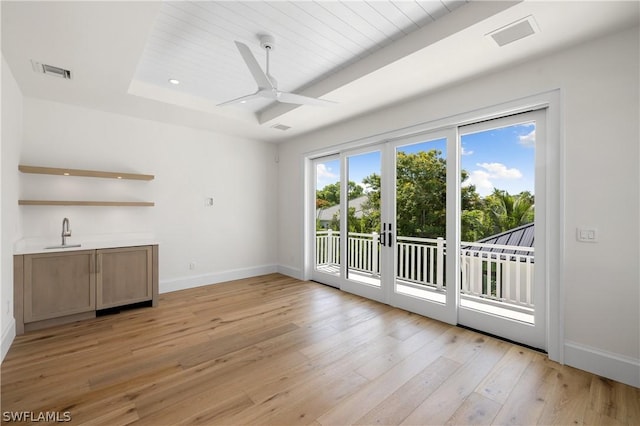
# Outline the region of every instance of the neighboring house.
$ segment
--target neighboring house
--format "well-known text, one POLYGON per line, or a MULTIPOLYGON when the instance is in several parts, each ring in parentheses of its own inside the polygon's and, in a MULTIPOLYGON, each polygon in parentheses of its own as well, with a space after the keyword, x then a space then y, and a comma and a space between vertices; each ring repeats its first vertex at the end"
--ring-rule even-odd
MULTIPOLYGON (((338 218, 340 212, 339 205, 335 205, 327 208, 322 209, 317 209, 316 214, 316 219, 318 220, 319 224, 322 229, 328 229, 331 222, 334 218, 338 218)), ((349 201, 349 208, 355 208, 355 217, 359 219, 363 216, 362 205, 367 201, 368 197, 365 195, 349 201)))

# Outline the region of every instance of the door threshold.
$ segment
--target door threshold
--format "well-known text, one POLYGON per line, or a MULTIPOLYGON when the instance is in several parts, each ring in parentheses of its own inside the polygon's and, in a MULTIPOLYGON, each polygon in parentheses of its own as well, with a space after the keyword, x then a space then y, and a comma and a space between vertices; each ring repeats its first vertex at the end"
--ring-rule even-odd
POLYGON ((545 350, 519 342, 497 335, 493 334, 480 330, 467 326, 460 324, 456 324, 457 327, 461 328, 481 334, 487 336, 503 341, 523 347, 543 354, 548 355, 548 352, 545 350))

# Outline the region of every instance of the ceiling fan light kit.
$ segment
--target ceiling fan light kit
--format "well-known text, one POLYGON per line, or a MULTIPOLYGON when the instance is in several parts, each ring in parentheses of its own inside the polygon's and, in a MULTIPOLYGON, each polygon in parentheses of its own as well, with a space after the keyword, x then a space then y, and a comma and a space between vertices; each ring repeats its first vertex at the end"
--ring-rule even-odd
POLYGON ((254 79, 258 87, 257 91, 251 94, 247 95, 218 104, 217 106, 223 106, 235 104, 242 104, 254 99, 270 99, 279 102, 300 105, 309 105, 324 106, 335 104, 334 102, 278 90, 277 81, 269 72, 270 58, 270 52, 275 48, 275 38, 269 35, 260 35, 260 45, 266 52, 266 66, 264 72, 246 44, 236 41, 235 42, 237 48, 254 79))

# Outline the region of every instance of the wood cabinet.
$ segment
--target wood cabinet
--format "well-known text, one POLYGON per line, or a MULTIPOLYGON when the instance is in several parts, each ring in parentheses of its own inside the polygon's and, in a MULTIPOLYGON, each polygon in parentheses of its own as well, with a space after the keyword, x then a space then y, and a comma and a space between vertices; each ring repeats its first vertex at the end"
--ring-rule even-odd
POLYGON ((97 250, 96 281, 96 309, 102 309, 145 301, 152 299, 152 284, 153 280, 152 265, 152 249, 149 245, 145 247, 133 247, 97 250))
POLYGON ((27 331, 94 317, 97 310, 110 308, 148 301, 154 306, 157 302, 158 288, 158 245, 142 246, 19 255, 14 256, 14 311, 16 322, 16 333, 21 334, 27 331))
POLYGON ((88 250, 69 253, 54 253, 27 255, 24 259, 24 322, 32 322, 91 311, 95 310, 95 251, 88 250))

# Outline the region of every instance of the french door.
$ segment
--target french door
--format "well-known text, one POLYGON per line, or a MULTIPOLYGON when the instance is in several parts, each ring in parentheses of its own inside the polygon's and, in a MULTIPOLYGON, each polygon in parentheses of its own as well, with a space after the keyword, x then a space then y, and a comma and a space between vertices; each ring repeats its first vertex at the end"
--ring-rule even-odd
MULTIPOLYGON (((455 180, 447 181, 447 175, 456 169, 455 161, 447 164, 447 152, 455 151, 455 129, 444 131, 432 132, 353 150, 346 150, 335 156, 321 158, 314 161, 316 204, 313 279, 359 295, 453 324, 456 320, 456 292, 447 290, 447 277, 455 277, 456 263, 446 262, 446 239, 455 236, 455 221, 447 214, 448 204, 456 205, 456 188, 455 180), (423 166, 429 169, 421 177, 413 173, 423 166), (415 197, 421 198, 416 208, 415 197), (334 195, 339 187, 339 196, 334 195)), ((455 290, 455 278, 450 287, 455 290)))
POLYGON ((312 249, 314 254, 313 279, 362 296, 452 324, 460 324, 536 347, 545 349, 544 241, 545 235, 544 111, 535 111, 496 120, 416 134, 314 160, 315 219, 312 249))

